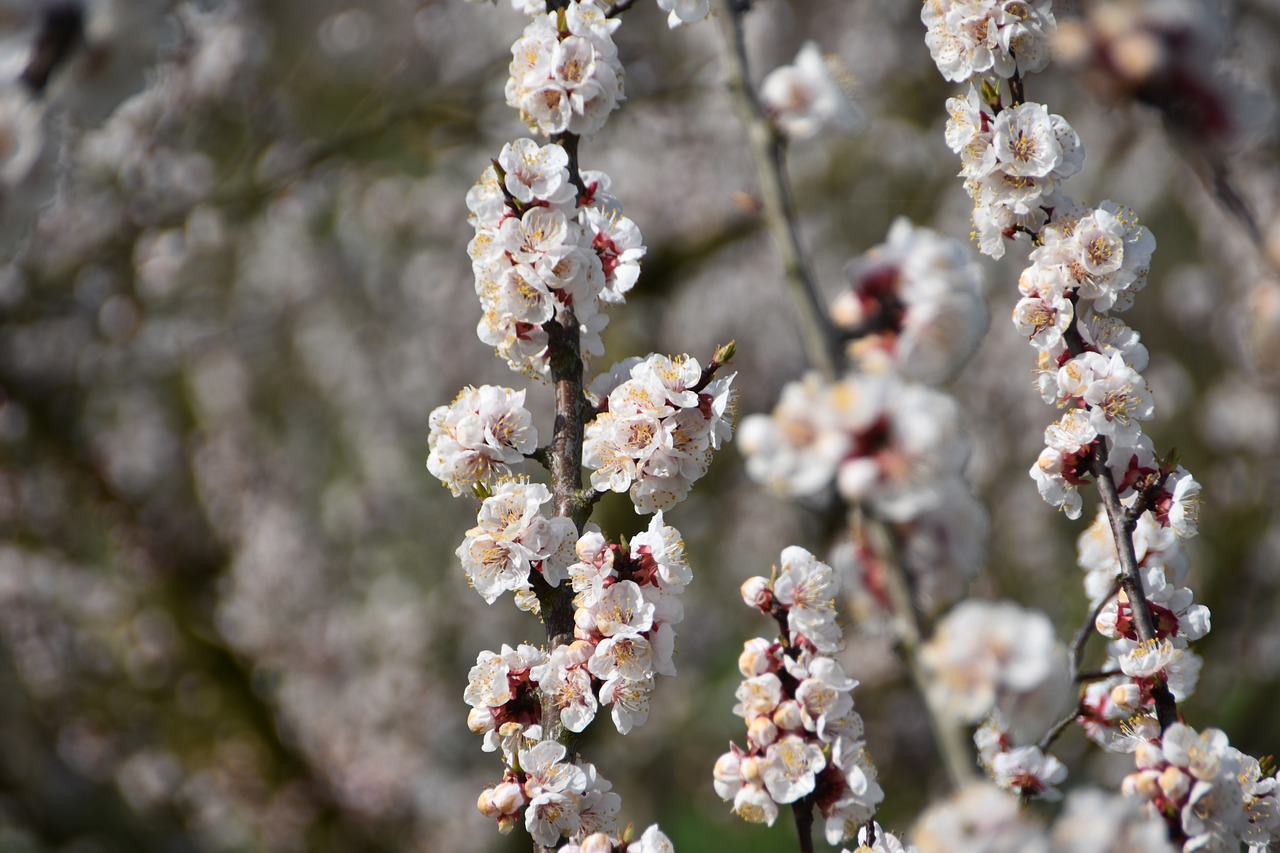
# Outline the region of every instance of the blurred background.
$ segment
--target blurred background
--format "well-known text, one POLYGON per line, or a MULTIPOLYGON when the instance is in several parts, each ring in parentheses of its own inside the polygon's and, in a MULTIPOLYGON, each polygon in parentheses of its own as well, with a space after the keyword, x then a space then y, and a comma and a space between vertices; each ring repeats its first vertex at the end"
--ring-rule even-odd
MULTIPOLYGON (((491 607, 467 587, 453 552, 475 516, 472 501, 454 499, 426 470, 428 414, 467 384, 526 385, 477 339, 464 193, 505 142, 528 133, 502 98, 510 47, 526 20, 510 8, 448 0, 102 1, 83 4, 83 43, 42 86, 41 159, 20 187, 5 173, 0 301, 0 851, 488 851, 529 849, 520 833, 505 839, 474 809, 476 795, 502 768, 466 729, 462 689, 479 650, 543 638, 541 625, 503 599, 491 607)), ((1222 2, 1201 73, 1232 101, 1239 124, 1211 138, 1055 65, 1027 82, 1027 94, 1072 122, 1089 154, 1067 191, 1086 202, 1110 198, 1133 207, 1159 240, 1149 285, 1127 318, 1150 347, 1157 448, 1175 448, 1205 488, 1190 585, 1214 613, 1198 695, 1184 707, 1189 723, 1222 727, 1241 750, 1263 757, 1280 746, 1280 277, 1280 155, 1274 134, 1280 7, 1274 0, 1222 2), (1263 241, 1253 242, 1203 174, 1227 174, 1255 215, 1263 241)), ((603 169, 649 247, 640 282, 612 317, 594 373, 631 354, 687 352, 705 360, 716 345, 737 339, 738 413, 766 411, 805 364, 795 314, 753 200, 756 186, 742 132, 724 92, 714 23, 669 30, 655 2, 639 0, 617 33, 628 101, 581 150, 583 168, 603 169)), ((769 627, 741 603, 736 589, 792 543, 826 551, 824 509, 774 498, 747 480, 732 445, 668 519, 685 535, 695 573, 678 639, 679 678, 660 680, 650 721, 624 739, 605 724, 590 732, 583 750, 623 796, 623 822, 660 823, 679 849, 793 850, 788 817, 771 830, 741 824, 711 790, 711 764, 743 728, 731 711, 740 643, 769 627)), ((847 260, 879 242, 898 215, 964 239, 970 206, 942 137, 948 86, 928 58, 917 4, 891 0, 759 0, 747 21, 756 80, 812 39, 841 60, 868 127, 858 136, 826 135, 791 146, 790 158, 805 240, 825 291, 836 294, 847 260)), ((1073 542, 1093 513, 1072 524, 1042 504, 1027 471, 1055 414, 1032 389, 1033 352, 1008 323, 1025 246, 998 264, 986 260, 993 326, 978 355, 954 384, 974 445, 969 475, 993 516, 987 561, 972 591, 1046 609, 1067 639, 1085 616, 1073 542)), ((863 682, 855 695, 887 796, 880 821, 898 831, 944 783, 920 704, 885 639, 851 632, 843 662, 863 682)), ((54 4, 13 1, 0 14, 5 80, 27 67, 54 4)), ((1058 747, 1073 777, 1115 783, 1126 770, 1070 733, 1058 747)), ((644 528, 623 498, 601 501, 594 520, 615 536, 644 528)), ((533 383, 528 404, 549 432, 549 389, 533 383)))

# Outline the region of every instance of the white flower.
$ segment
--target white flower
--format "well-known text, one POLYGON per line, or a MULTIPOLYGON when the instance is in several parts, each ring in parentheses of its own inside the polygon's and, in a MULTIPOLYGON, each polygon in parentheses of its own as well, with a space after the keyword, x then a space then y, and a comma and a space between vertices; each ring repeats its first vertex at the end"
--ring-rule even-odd
POLYGON ((830 124, 849 130, 857 129, 864 120, 834 77, 828 60, 824 58, 815 42, 809 40, 802 47, 792 65, 780 66, 766 75, 760 86, 759 97, 765 111, 785 134, 795 140, 813 136, 824 126, 830 124))
POLYGON ((1067 797, 1065 807, 1054 824, 1052 831, 1052 853, 1175 853, 1175 848, 1168 840, 1167 826, 1156 814, 1142 809, 1134 798, 1121 796, 1095 788, 1074 789, 1067 797))
POLYGON ((1022 696, 1052 685, 1058 673, 1065 670, 1065 656, 1048 617, 1037 611, 1026 610, 1011 602, 992 602, 969 600, 958 605, 941 620, 933 636, 921 649, 921 660, 948 713, 958 720, 976 723, 1002 700, 1022 696))
POLYGON ((678 594, 693 580, 692 570, 687 561, 684 542, 678 530, 664 522, 663 511, 659 510, 651 519, 647 529, 633 536, 629 544, 632 562, 641 564, 646 568, 652 563, 652 582, 665 591, 678 594))
POLYGON ((673 29, 683 24, 695 23, 704 19, 709 14, 709 0, 658 0, 659 9, 669 12, 668 21, 668 26, 673 29))
POLYGON ((620 676, 611 677, 600 687, 599 698, 601 703, 610 707, 612 719, 618 732, 625 735, 636 725, 642 725, 648 718, 650 697, 654 688, 654 680, 651 675, 637 680, 628 679, 620 676))
POLYGON ((436 408, 430 415, 428 470, 457 495, 474 486, 490 487, 499 478, 509 476, 537 446, 538 434, 528 410, 524 408, 525 392, 485 384, 477 388, 469 386, 461 391, 451 405, 436 408))
POLYGON ((530 676, 538 685, 543 695, 552 697, 559 712, 562 724, 570 731, 581 732, 594 718, 598 705, 592 689, 591 678, 584 665, 591 656, 592 650, 589 643, 579 641, 556 647, 543 664, 530 670, 530 676))
POLYGON ((946 800, 930 807, 921 815, 912 831, 911 838, 919 853, 1048 853, 1049 846, 1042 829, 1020 809, 1016 798, 986 783, 971 783, 946 800))
POLYGON ((781 553, 781 562, 773 590, 777 599, 788 611, 788 625, 793 643, 804 637, 819 651, 833 652, 838 650, 843 633, 836 622, 835 597, 839 587, 839 580, 830 566, 819 561, 808 551, 798 546, 790 546, 781 553))
POLYGON ((935 385, 950 379, 973 353, 989 325, 982 271, 968 246, 926 228, 915 227, 903 216, 893 222, 884 244, 872 248, 849 264, 845 273, 852 286, 832 303, 832 321, 858 336, 850 346, 850 354, 866 372, 891 370, 909 379, 935 385))
POLYGON ((760 762, 760 773, 765 786, 773 800, 780 804, 791 803, 814 791, 815 777, 826 765, 821 748, 816 744, 794 735, 788 735, 769 746, 760 762))
MULTIPOLYGON (((873 822, 874 842, 869 844, 870 837, 866 825, 859 828, 857 837, 860 847, 852 853, 916 853, 915 847, 904 846, 900 840, 892 834, 885 831, 878 822, 873 822)), ((850 853, 846 850, 841 853, 850 853)))
POLYGON ((1052 755, 1045 755, 1037 746, 1022 746, 996 754, 991 759, 989 770, 997 786, 1025 796, 1029 795, 1050 801, 1056 801, 1062 798, 1062 794, 1055 786, 1067 777, 1067 768, 1052 755))
POLYGON ((638 840, 630 844, 626 849, 626 853, 675 853, 674 846, 666 835, 654 824, 647 828, 638 840))
POLYGON ((541 147, 533 139, 523 138, 504 145, 497 162, 504 172, 504 186, 513 198, 524 204, 543 203, 553 209, 572 210, 576 203, 577 190, 571 182, 568 167, 568 155, 560 145, 552 143, 541 147))
POLYGON ((1048 33, 1056 25, 1048 0, 926 0, 920 17, 928 29, 925 41, 942 75, 953 82, 962 82, 976 75, 988 73, 1007 79, 1017 73, 1023 75, 1044 69, 1049 59, 1048 33))
POLYGON ((738 702, 733 709, 733 713, 749 721, 754 717, 772 714, 784 697, 782 685, 778 676, 770 671, 760 675, 748 678, 740 684, 735 694, 738 702))

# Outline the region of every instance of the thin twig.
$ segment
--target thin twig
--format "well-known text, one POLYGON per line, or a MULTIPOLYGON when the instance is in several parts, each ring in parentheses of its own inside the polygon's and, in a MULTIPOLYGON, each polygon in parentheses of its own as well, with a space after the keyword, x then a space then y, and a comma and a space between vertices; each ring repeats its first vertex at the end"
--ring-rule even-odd
POLYGON ((1075 634, 1071 645, 1070 668, 1070 674, 1072 681, 1076 678, 1083 662, 1085 648, 1089 639, 1096 633, 1096 623, 1099 616, 1106 605, 1119 591, 1120 585, 1118 578, 1111 586, 1107 594, 1101 598, 1091 611, 1087 619, 1080 627, 1075 634))
POLYGON ((920 649, 925 632, 925 627, 911 590, 911 585, 900 559, 894 535, 882 521, 867 522, 858 517, 856 512, 850 520, 850 527, 864 535, 883 568, 884 581, 893 612, 892 626, 899 655, 905 663, 914 686, 924 702, 930 727, 951 784, 958 790, 977 776, 974 758, 960 728, 947 715, 938 700, 920 659, 920 649))
POLYGON ((1078 704, 1073 711, 1058 721, 1040 740, 1037 745, 1042 753, 1046 753, 1052 745, 1066 730, 1072 723, 1078 719, 1083 710, 1078 704))
POLYGON ((800 314, 804 342, 811 365, 829 378, 833 379, 844 357, 826 312, 825 305, 800 243, 796 213, 786 170, 782 140, 775 126, 764 113, 751 82, 742 23, 743 4, 729 0, 720 0, 720 13, 716 16, 722 32, 726 83, 747 133, 747 138, 761 186, 762 213, 781 255, 784 277, 795 298, 800 314))

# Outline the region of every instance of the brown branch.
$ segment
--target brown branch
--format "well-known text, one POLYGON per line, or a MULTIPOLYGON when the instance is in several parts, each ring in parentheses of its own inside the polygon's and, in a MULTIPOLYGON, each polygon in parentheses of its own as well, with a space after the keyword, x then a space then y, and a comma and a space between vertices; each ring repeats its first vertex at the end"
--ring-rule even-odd
POLYGON ((814 820, 814 803, 812 793, 793 803, 792 807, 798 838, 798 845, 800 853, 813 853, 814 845, 812 832, 814 820))

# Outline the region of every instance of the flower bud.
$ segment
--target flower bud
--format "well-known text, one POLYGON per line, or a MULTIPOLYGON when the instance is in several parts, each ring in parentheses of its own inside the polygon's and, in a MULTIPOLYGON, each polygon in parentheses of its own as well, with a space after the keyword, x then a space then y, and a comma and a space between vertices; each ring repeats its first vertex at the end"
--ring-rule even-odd
POLYGON ((769 652, 772 647, 771 643, 763 638, 755 638, 744 643, 744 648, 738 659, 740 673, 746 678, 752 678, 763 674, 772 670, 775 662, 769 652))
POLYGON ((747 736, 749 744, 763 749, 776 741, 778 734, 777 727, 769 717, 762 715, 754 718, 749 722, 747 736))
POLYGON ((1141 705, 1141 694, 1137 684, 1127 683, 1114 687, 1111 694, 1111 701, 1123 710, 1135 710, 1141 705))
POLYGON ((1168 799, 1176 803, 1180 801, 1190 790, 1190 778, 1177 767, 1169 766, 1160 775, 1158 782, 1160 788, 1168 799))
POLYGON ((760 760, 755 757, 746 757, 742 759, 740 766, 740 774, 743 780, 748 783, 757 786, 761 786, 763 782, 761 775, 760 760))
POLYGON ((467 724, 470 731, 476 734, 484 734, 492 730, 494 726, 492 710, 486 707, 479 707, 470 709, 467 719, 467 724))
POLYGON ((481 814, 489 818, 496 819, 501 816, 501 812, 493 801, 493 788, 486 788, 480 792, 477 802, 477 807, 481 814))
POLYGON ((493 789, 492 796, 493 803, 503 814, 510 815, 516 814, 523 806, 525 802, 520 785, 511 781, 501 783, 493 789))
POLYGON ((579 849, 580 853, 613 853, 614 849, 613 841, 604 832, 598 832, 584 838, 579 844, 579 849))
POLYGON ((774 712, 772 719, 779 729, 790 731, 797 731, 803 728, 803 716, 800 704, 795 700, 787 700, 779 704, 774 712))
POLYGON ((744 602, 749 606, 754 607, 766 613, 771 609, 773 602, 773 594, 769 580, 761 576, 755 576, 744 582, 741 587, 741 594, 744 602))

